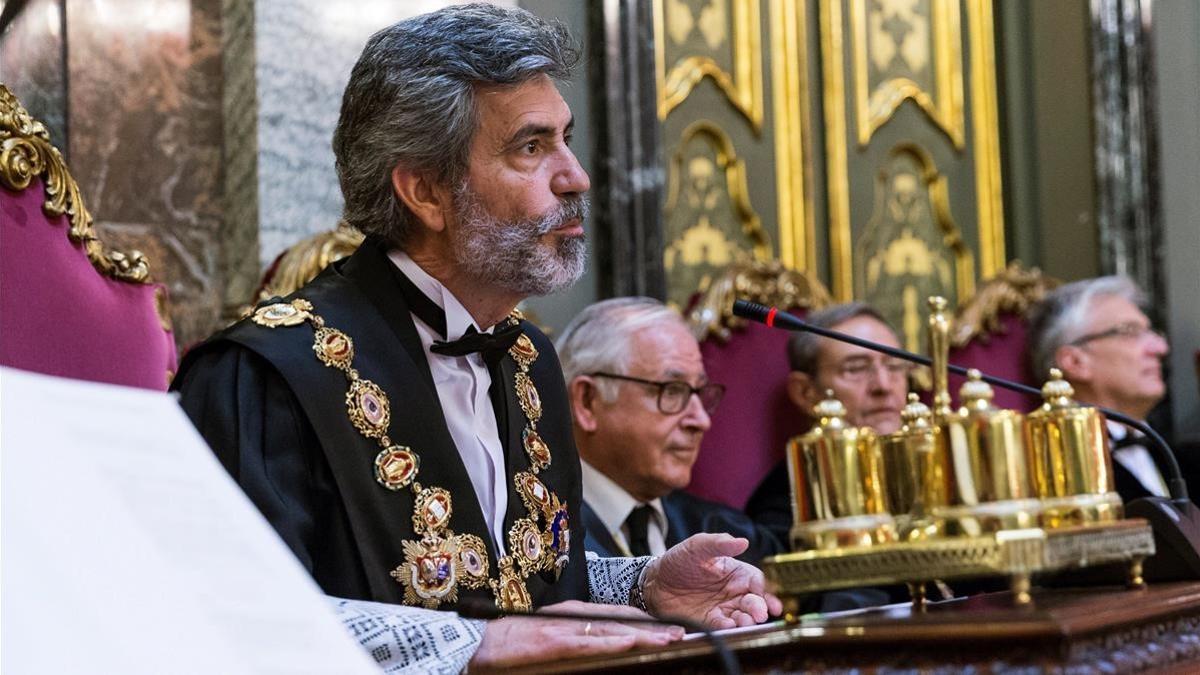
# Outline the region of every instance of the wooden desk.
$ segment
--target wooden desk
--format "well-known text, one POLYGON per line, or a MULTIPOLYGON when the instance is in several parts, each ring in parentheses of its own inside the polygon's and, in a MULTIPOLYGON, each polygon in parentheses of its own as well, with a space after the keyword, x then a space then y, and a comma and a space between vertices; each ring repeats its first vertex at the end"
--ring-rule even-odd
MULTIPOLYGON (((780 672, 854 672, 989 673, 1069 673, 1074 674, 1143 672, 1200 673, 1200 583, 1154 584, 1140 591, 1114 587, 1034 590, 1033 607, 1015 608, 1007 592, 927 605, 923 613, 910 608, 866 611, 854 615, 770 628, 731 636, 726 640, 747 673, 780 672)), ((601 658, 586 658, 558 663, 539 672, 673 672, 720 673, 720 666, 710 645, 699 641, 601 658)))

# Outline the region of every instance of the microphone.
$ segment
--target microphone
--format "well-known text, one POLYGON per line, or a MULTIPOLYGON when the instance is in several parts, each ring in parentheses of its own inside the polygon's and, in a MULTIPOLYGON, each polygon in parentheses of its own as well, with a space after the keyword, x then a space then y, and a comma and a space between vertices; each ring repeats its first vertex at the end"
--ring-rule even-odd
MULTIPOLYGON (((1105 407, 1094 406, 1108 418, 1140 432, 1151 441, 1149 448, 1158 462, 1167 468, 1167 484, 1170 498, 1148 497, 1131 500, 1126 506, 1126 515, 1143 518, 1149 521, 1155 534, 1157 554, 1145 562, 1146 577, 1158 580, 1183 580, 1200 578, 1200 510, 1189 499, 1187 487, 1175 455, 1160 434, 1146 423, 1105 407)), ((932 366, 931 358, 808 323, 789 313, 757 303, 736 299, 732 306, 733 315, 765 324, 769 327, 808 332, 926 366, 932 366)), ((1041 397, 1041 390, 1026 384, 982 373, 981 379, 991 384, 1010 390, 1041 397)), ((969 369, 948 363, 947 371, 966 376, 969 369)))
POLYGON ((723 639, 713 631, 698 623, 682 617, 629 617, 600 612, 581 614, 558 611, 547 611, 543 609, 529 611, 501 610, 492 603, 478 598, 465 598, 458 603, 456 610, 459 615, 466 618, 485 620, 494 620, 510 616, 550 619, 565 619, 584 622, 607 621, 635 624, 676 625, 683 627, 688 633, 702 633, 711 644, 716 652, 721 662, 723 672, 729 675, 741 675, 741 668, 736 658, 723 639))

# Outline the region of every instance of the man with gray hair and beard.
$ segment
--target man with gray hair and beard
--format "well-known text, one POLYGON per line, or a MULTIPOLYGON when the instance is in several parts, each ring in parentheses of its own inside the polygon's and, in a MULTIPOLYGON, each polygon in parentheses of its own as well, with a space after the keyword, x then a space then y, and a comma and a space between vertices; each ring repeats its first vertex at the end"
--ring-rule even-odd
POLYGON ((761 572, 734 559, 747 543, 728 536, 698 535, 656 557, 584 559, 579 466, 560 367, 550 341, 514 309, 521 299, 566 288, 583 273, 588 178, 569 147, 573 119, 554 82, 568 74, 578 55, 564 28, 517 9, 475 4, 455 6, 395 24, 372 36, 351 73, 333 143, 347 221, 368 236, 360 248, 291 296, 270 300, 187 355, 175 381, 185 409, 219 458, 328 595, 353 634, 387 670, 452 672, 478 670, 663 644, 681 636, 678 628, 586 619, 587 601, 607 604, 606 617, 680 616, 718 628, 757 623, 780 611, 779 599, 764 592, 761 572), (478 622, 455 613, 523 613, 544 605, 581 619, 508 617, 478 622))
MULTIPOLYGON (((1162 372, 1162 360, 1170 350, 1165 338, 1153 328, 1141 307, 1145 301, 1144 295, 1130 279, 1119 276, 1108 276, 1066 284, 1047 294, 1031 313, 1028 336, 1028 352, 1035 379, 1045 379, 1051 367, 1058 367, 1075 390, 1075 398, 1080 402, 1107 407, 1142 421, 1166 393, 1162 372)), ((1115 488, 1125 501, 1146 496, 1167 496, 1167 486, 1160 470, 1145 446, 1140 443, 1137 435, 1118 423, 1109 421, 1108 429, 1111 440, 1115 488)))

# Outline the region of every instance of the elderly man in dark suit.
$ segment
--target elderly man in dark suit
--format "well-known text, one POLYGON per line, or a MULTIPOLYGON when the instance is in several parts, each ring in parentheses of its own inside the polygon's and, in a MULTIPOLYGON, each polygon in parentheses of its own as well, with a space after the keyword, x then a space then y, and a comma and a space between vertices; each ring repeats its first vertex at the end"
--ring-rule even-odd
POLYGON ((563 365, 583 472, 583 517, 587 532, 585 547, 602 555, 658 555, 689 536, 701 532, 726 533, 749 540, 750 546, 739 558, 754 563, 783 549, 781 541, 737 510, 684 493, 700 444, 725 389, 720 384, 708 382, 697 342, 677 312, 650 298, 631 297, 606 300, 586 308, 567 328, 557 345, 563 365))

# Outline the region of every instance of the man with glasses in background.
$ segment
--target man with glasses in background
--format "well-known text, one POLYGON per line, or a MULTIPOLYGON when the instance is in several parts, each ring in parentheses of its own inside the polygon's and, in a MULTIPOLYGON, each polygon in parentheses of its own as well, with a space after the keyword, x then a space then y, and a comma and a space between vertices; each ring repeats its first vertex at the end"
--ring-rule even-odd
MULTIPOLYGON (((1075 390, 1075 398, 1080 402, 1108 407, 1138 420, 1144 420, 1153 407, 1166 395, 1161 362, 1170 350, 1164 336, 1152 329, 1148 318, 1140 308, 1145 302, 1144 295, 1130 279, 1118 276, 1108 276, 1066 284, 1049 293, 1031 314, 1028 338, 1028 350, 1035 379, 1045 379, 1051 367, 1058 367, 1075 390)), ((1146 496, 1166 496, 1167 488, 1162 473, 1136 432, 1110 420, 1108 427, 1112 448, 1114 479, 1117 491, 1125 501, 1146 496)))
POLYGON ((738 558, 756 565, 762 558, 783 551, 783 542, 736 510, 684 493, 703 438, 724 392, 724 386, 707 380, 698 344, 679 314, 655 299, 635 297, 605 300, 587 307, 572 321, 556 344, 563 366, 583 475, 583 518, 586 530, 585 548, 602 556, 657 555, 690 536, 701 532, 726 533, 749 540, 750 546, 738 558))
MULTIPOLYGON (((880 434, 889 434, 899 429, 908 386, 910 363, 859 347, 806 332, 796 332, 790 338, 787 346, 790 368, 787 386, 788 396, 802 413, 810 417, 815 405, 826 397, 828 390, 845 406, 847 423, 870 428, 880 434)), ((828 307, 806 317, 807 323, 892 347, 900 347, 899 339, 881 315, 866 303, 857 302, 828 307)), ((785 462, 781 462, 767 476, 747 502, 746 512, 755 522, 771 531, 780 540, 787 542, 792 524, 791 494, 785 462)))

